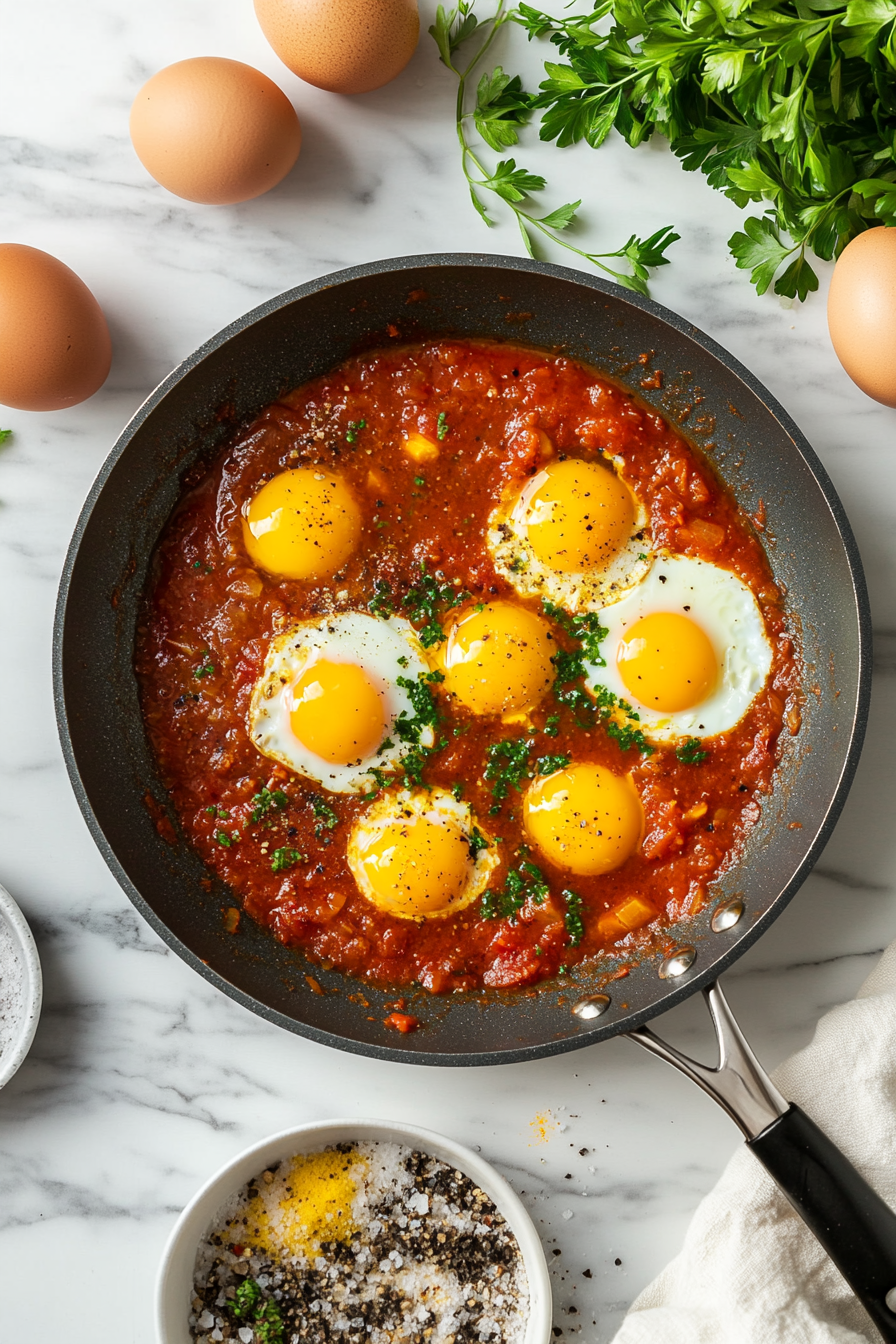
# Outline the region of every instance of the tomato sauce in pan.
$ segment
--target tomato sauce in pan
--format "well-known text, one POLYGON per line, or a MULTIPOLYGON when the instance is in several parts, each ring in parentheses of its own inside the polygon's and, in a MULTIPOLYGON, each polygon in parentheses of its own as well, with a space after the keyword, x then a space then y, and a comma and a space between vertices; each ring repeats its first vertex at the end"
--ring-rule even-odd
MULTIPOLYGON (((148 734, 186 837, 234 892, 234 905, 313 960, 370 982, 401 988, 418 984, 433 992, 530 986, 604 950, 635 956, 651 926, 695 912, 711 898, 711 882, 733 862, 773 782, 780 733, 799 729, 799 667, 782 600, 754 527, 702 458, 657 414, 570 358, 506 346, 446 340, 364 354, 276 401, 209 462, 194 467, 160 542, 138 636, 137 667, 148 734), (434 688, 440 715, 436 749, 425 761, 422 783, 457 790, 497 843, 501 864, 490 885, 499 890, 523 862, 535 863, 550 892, 507 913, 479 901, 449 917, 429 920, 391 917, 362 897, 346 862, 346 844, 353 822, 371 803, 359 794, 330 793, 259 753, 247 732, 247 707, 272 637, 294 622, 346 609, 364 612, 386 591, 396 612, 424 569, 477 602, 505 598, 540 611, 497 573, 484 540, 490 514, 510 481, 523 483, 549 460, 616 458, 621 475, 648 510, 651 547, 703 559, 735 573, 753 592, 764 620, 773 660, 767 683, 734 729, 699 743, 707 755, 697 763, 679 759, 674 747, 624 748, 598 721, 583 729, 572 709, 549 695, 524 726, 472 713, 434 688), (522 827, 522 793, 513 787, 497 802, 486 769, 490 744, 526 736, 533 756, 558 755, 632 774, 646 817, 641 846, 621 867, 604 875, 570 877, 533 852, 522 827), (243 543, 242 510, 263 484, 282 470, 308 464, 338 473, 350 488, 364 516, 360 544, 335 578, 319 583, 285 581, 253 567, 243 543), (410 433, 421 433, 438 452, 429 462, 414 461, 403 444, 410 433), (276 856, 285 852, 296 858, 286 871, 276 856), (258 807, 266 789, 278 804, 258 807)), ((225 917, 237 937, 239 920, 232 909, 225 917)), ((574 647, 558 625, 558 647, 574 647)))

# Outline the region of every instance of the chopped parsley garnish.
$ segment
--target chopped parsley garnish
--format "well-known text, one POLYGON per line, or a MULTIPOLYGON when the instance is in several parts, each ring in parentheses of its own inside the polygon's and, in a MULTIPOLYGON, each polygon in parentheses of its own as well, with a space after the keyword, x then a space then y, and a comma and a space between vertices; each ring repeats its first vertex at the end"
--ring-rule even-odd
POLYGON ((357 421, 350 421, 348 427, 345 437, 346 441, 350 444, 356 443, 358 433, 367 427, 367 423, 366 419, 361 419, 357 421))
POLYGON ((599 646, 608 633, 601 625, 597 614, 590 612, 571 616, 551 602, 543 601, 544 610, 579 647, 573 652, 559 650, 552 658, 556 671, 554 694, 556 700, 570 709, 579 727, 586 731, 594 726, 595 720, 603 725, 608 736, 624 751, 635 747, 648 756, 653 750, 638 726, 639 716, 628 702, 618 698, 606 686, 594 686, 590 694, 584 685, 587 672, 586 665, 607 666, 599 646), (626 722, 618 723, 618 711, 625 716, 626 722))
POLYGON ((392 602, 390 585, 384 580, 379 579, 374 582, 374 595, 368 604, 368 609, 372 615, 385 619, 394 614, 394 607, 392 602))
POLYGON ((336 813, 321 796, 311 793, 308 798, 315 820, 314 832, 318 839, 322 839, 324 830, 331 830, 338 824, 338 817, 336 813))
POLYGON ((279 1305, 273 1298, 264 1299, 258 1283, 252 1277, 247 1277, 239 1285, 232 1301, 227 1304, 234 1319, 251 1323, 256 1344, 284 1344, 284 1324, 279 1305))
POLYGON ((521 792, 523 780, 529 777, 529 753, 534 744, 531 739, 521 737, 503 739, 488 746, 487 751, 488 762, 484 774, 486 779, 493 782, 492 791, 494 803, 490 810, 491 814, 497 814, 501 809, 501 803, 507 796, 512 787, 521 792))
POLYGON ((570 765, 571 758, 569 754, 560 754, 550 755, 550 754, 538 758, 536 762, 536 773, 543 776, 550 775, 558 771, 566 769, 570 765))
POLYGON ((456 800, 460 800, 462 798, 463 790, 463 784, 457 780, 452 786, 451 792, 456 800))
POLYGON ((450 428, 447 423, 447 414, 443 411, 439 413, 437 420, 437 437, 439 441, 443 441, 450 432, 450 428))
POLYGON ((409 590, 402 601, 413 623, 423 623, 418 635, 423 648, 434 647, 443 641, 444 635, 438 617, 441 611, 456 607, 468 597, 467 593, 444 581, 444 575, 437 571, 434 576, 428 572, 425 562, 421 562, 419 579, 409 590))
POLYGON ((281 810, 288 806, 289 799, 285 792, 279 789, 271 790, 265 786, 252 798, 253 809, 249 819, 250 824, 257 823, 273 810, 281 810))
POLYGON ((219 844, 226 848, 232 847, 236 842, 238 838, 236 835, 230 835, 220 829, 215 832, 215 838, 219 844))
POLYGON ((393 786, 400 777, 405 788, 425 787, 422 776, 428 757, 436 752, 439 748, 416 745, 397 763, 397 769, 401 774, 392 774, 377 768, 372 768, 367 772, 374 780, 377 787, 363 796, 368 801, 376 797, 379 790, 393 786))
POLYGON ((560 715, 551 715, 547 717, 543 730, 544 734, 551 737, 556 737, 559 733, 560 715))
POLYGON ((247 1277, 237 1288, 232 1304, 232 1311, 237 1320, 241 1320, 254 1316, 256 1307, 262 1297, 261 1290, 253 1278, 247 1277))
POLYGON ((699 765, 706 759, 709 753, 702 748, 700 739, 692 737, 676 748, 676 757, 680 762, 690 765, 699 765))
POLYGON ((417 680, 399 676, 396 680, 396 684, 407 692, 414 712, 413 716, 408 715, 406 710, 401 711, 394 723, 394 732, 402 742, 419 743, 424 728, 437 726, 440 718, 438 708, 428 683, 438 683, 444 681, 444 675, 436 670, 428 673, 420 673, 417 680))
MULTIPOLYGON (((367 773, 374 779, 377 788, 364 796, 368 800, 374 798, 379 790, 393 785, 400 776, 406 788, 423 785, 422 775, 428 758, 447 744, 447 739, 441 739, 433 746, 421 745, 421 738, 425 728, 435 729, 440 722, 440 714, 430 686, 444 681, 444 675, 439 670, 419 674, 417 680, 399 676, 395 683, 407 692, 413 711, 412 715, 403 709, 394 722, 392 730, 396 738, 412 747, 394 766, 395 773, 372 767, 367 773)), ((381 744, 380 752, 395 744, 390 737, 381 744)))
POLYGON ((288 847, 280 847, 273 852, 271 864, 272 872, 277 873, 288 871, 297 864, 304 861, 306 856, 296 849, 288 847))
POLYGON ((517 868, 509 871, 503 889, 498 891, 488 890, 482 895, 481 908, 482 915, 484 919, 506 918, 515 924, 518 913, 530 898, 535 905, 542 905, 549 893, 549 887, 540 869, 526 859, 517 868))
POLYGON ((205 809, 208 814, 220 820, 228 820, 230 816, 229 812, 218 805, 210 805, 205 809))
POLYGON ((424 487, 426 483, 425 478, 420 476, 414 476, 414 482, 415 486, 424 487))
POLYGON ((13 431, 9 430, 0 430, 0 445, 6 442, 12 435, 13 431))
POLYGON ((594 686, 594 705, 609 737, 616 742, 622 751, 635 747, 646 755, 651 755, 654 749, 646 740, 641 729, 635 726, 640 722, 639 716, 628 702, 619 698, 607 688, 602 686, 594 686), (626 722, 621 724, 612 716, 617 709, 626 716, 626 722))
POLYGON ((198 668, 194 671, 193 675, 195 679, 201 679, 213 674, 216 670, 215 665, 210 662, 210 652, 207 648, 201 656, 203 660, 198 668))
POLYGON ((586 612, 571 616, 556 604, 543 600, 543 607, 545 614, 555 621, 571 639, 580 644, 581 648, 576 656, 582 661, 589 662, 599 666, 606 666, 599 644, 607 637, 608 630, 600 624, 599 616, 593 612, 586 612))
POLYGON ((562 893, 566 907, 564 921, 565 929, 570 941, 571 946, 578 947, 584 936, 585 929, 581 914, 582 906, 582 898, 569 889, 564 889, 562 893))
POLYGON ((490 848, 490 843, 475 826, 472 831, 469 843, 470 855, 475 860, 479 853, 484 850, 490 848))
POLYGON ((257 1344, 284 1344, 284 1325, 281 1313, 278 1305, 274 1299, 268 1298, 255 1316, 254 1327, 257 1344))

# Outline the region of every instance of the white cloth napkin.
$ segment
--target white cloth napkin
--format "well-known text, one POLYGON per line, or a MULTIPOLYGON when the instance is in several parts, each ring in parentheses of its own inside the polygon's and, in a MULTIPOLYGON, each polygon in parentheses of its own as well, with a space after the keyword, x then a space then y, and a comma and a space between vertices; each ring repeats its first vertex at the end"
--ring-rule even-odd
MULTIPOLYGON (((876 1330, 825 1253, 745 1146, 734 1156, 713 1191, 698 1205, 680 1253, 634 1302, 612 1344, 861 1344, 880 1340, 876 1330)), ((890 946, 853 1001, 834 1008, 819 1021, 812 1043, 779 1067, 773 1076, 784 1097, 799 1104, 831 1137, 881 1196, 896 1209, 896 942, 890 946)))

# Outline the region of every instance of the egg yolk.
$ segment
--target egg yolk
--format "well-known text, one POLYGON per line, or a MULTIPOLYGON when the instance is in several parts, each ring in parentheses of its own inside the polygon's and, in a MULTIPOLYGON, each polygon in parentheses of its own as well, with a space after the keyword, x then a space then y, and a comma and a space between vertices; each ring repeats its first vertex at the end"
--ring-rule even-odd
POLYGON ((447 913, 461 901, 472 875, 473 867, 468 840, 459 826, 448 821, 424 816, 400 816, 365 836, 360 845, 359 863, 367 884, 367 895, 378 908, 394 916, 411 919, 447 913))
POLYGON ((529 710, 538 705, 553 682, 552 654, 557 650, 550 627, 537 615, 511 602, 486 603, 480 611, 474 608, 456 622, 449 633, 443 655, 446 680, 444 688, 477 714, 490 714, 529 710))
POLYGON ((520 503, 528 541, 537 558, 545 565, 560 573, 585 573, 606 567, 632 533, 635 515, 634 499, 630 489, 608 468, 598 464, 569 459, 552 463, 531 480, 521 497, 520 503))
POLYGON ((623 682, 633 699, 650 708, 669 713, 689 709, 701 704, 716 688, 720 670, 719 661, 712 644, 702 628, 687 616, 673 612, 657 612, 641 618, 626 633, 617 648, 617 666, 623 682))
POLYGON ((320 758, 332 764, 345 765, 363 760, 375 752, 386 736, 385 716, 382 695, 365 671, 356 665, 319 660, 304 671, 293 685, 287 699, 287 704, 292 732, 301 744, 320 758))
POLYGON ((255 564, 273 574, 293 580, 314 580, 333 575, 353 553, 360 537, 362 520, 358 505, 344 481, 331 473, 308 467, 284 471, 265 484, 253 497, 243 515, 243 536, 248 553, 255 564))
POLYGON ((618 868, 633 854, 640 842, 643 826, 641 802, 630 776, 618 776, 600 765, 578 764, 538 780, 528 789, 524 802, 524 824, 529 837, 545 857, 558 866, 580 875, 600 875, 618 868))

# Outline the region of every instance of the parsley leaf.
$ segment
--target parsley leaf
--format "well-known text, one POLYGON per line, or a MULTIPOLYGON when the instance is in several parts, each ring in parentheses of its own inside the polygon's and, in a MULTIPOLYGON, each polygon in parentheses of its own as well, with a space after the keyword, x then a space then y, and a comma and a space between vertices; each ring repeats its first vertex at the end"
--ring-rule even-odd
POLYGON ((481 26, 473 11, 475 0, 461 0, 455 8, 448 9, 442 4, 438 4, 435 23, 427 30, 436 42, 442 63, 453 70, 452 59, 455 53, 481 26))
POLYGON ((692 737, 676 748, 676 757, 680 762, 691 765, 699 765, 706 759, 709 753, 701 747, 700 739, 692 737))
POLYGON ((345 436, 346 442, 353 445, 357 440, 358 433, 367 427, 367 419, 361 419, 357 421, 350 421, 345 436))
POLYGON ((12 435, 13 431, 10 430, 0 429, 0 445, 1 445, 10 439, 12 435))
POLYGON ((473 118, 476 130, 489 147, 498 152, 518 143, 518 129, 528 121, 531 115, 533 96, 523 91, 520 76, 511 77, 504 72, 501 66, 497 66, 490 74, 484 74, 479 81, 473 118))
POLYGON ((209 650, 205 650, 202 655, 202 662, 193 672, 194 679, 201 679, 214 674, 216 670, 215 666, 210 660, 211 655, 209 650))
POLYGON ((729 246, 739 268, 751 270, 750 280, 760 296, 767 291, 782 263, 793 250, 781 241, 778 230, 770 219, 751 217, 744 222, 744 233, 735 233, 729 241, 729 246))

